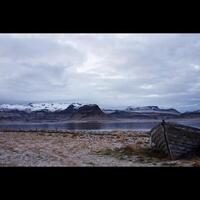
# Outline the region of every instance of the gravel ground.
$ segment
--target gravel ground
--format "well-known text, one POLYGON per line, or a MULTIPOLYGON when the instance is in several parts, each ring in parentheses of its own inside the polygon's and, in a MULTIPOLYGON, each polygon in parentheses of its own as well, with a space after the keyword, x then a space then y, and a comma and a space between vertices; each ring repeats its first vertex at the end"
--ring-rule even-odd
POLYGON ((149 136, 147 133, 134 131, 129 131, 95 132, 96 133, 76 131, 76 132, 57 133, 37 132, 0 132, 0 166, 200 166, 200 159, 196 158, 185 160, 180 160, 172 161, 158 154, 153 153, 149 145, 149 136))

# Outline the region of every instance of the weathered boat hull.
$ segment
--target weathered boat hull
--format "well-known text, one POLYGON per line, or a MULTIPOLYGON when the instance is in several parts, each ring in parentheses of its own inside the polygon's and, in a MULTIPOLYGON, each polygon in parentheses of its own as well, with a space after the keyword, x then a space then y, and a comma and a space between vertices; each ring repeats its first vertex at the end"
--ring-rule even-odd
POLYGON ((150 131, 151 139, 151 146, 155 149, 171 157, 171 159, 174 159, 186 156, 193 154, 196 154, 200 152, 200 129, 195 128, 177 124, 171 123, 160 123, 150 131))

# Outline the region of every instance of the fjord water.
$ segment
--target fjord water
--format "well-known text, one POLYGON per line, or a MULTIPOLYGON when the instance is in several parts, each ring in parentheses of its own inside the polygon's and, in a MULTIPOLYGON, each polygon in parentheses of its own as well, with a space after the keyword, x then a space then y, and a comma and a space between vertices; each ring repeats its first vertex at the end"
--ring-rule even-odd
MULTIPOLYGON (((56 123, 52 123, 54 122, 48 123, 1 123, 0 125, 0 129, 25 130, 43 129, 54 130, 94 130, 98 131, 111 130, 133 130, 148 131, 160 122, 161 121, 143 121, 137 120, 139 121, 127 122, 118 122, 112 121, 114 122, 80 122, 56 123)), ((200 128, 200 120, 191 120, 187 119, 189 120, 176 120, 176 122, 181 124, 198 128, 200 128)))

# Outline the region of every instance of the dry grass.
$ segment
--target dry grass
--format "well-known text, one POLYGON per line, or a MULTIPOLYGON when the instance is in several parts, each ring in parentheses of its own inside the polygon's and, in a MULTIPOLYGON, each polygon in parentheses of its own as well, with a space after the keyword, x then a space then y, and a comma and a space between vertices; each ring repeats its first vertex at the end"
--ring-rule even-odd
POLYGON ((51 132, 52 133, 44 132, 12 132, 0 133, 0 166, 155 166, 189 166, 200 167, 200 157, 194 157, 191 159, 172 161, 164 155, 151 149, 149 142, 149 135, 141 132, 129 131, 125 132, 121 131, 101 132, 97 132, 93 133, 85 131, 71 131, 63 133, 51 132))
POLYGON ((124 146, 120 148, 115 148, 113 149, 109 148, 101 150, 96 153, 98 153, 102 155, 107 155, 112 156, 119 159, 124 159, 131 158, 132 156, 136 156, 142 161, 143 159, 143 161, 151 159, 153 160, 151 161, 155 161, 155 159, 163 160, 167 160, 168 158, 164 155, 159 152, 157 152, 153 150, 147 145, 142 145, 144 146, 138 145, 142 143, 139 142, 139 144, 131 144, 124 146))

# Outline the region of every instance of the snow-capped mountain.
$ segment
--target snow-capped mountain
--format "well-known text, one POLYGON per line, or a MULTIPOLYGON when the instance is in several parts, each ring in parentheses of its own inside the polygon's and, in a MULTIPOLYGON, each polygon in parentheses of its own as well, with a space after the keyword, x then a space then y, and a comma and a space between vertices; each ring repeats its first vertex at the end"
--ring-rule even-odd
POLYGON ((125 111, 130 112, 134 112, 149 113, 168 113, 179 114, 179 110, 178 112, 177 110, 172 108, 166 109, 162 109, 157 106, 150 106, 138 107, 134 107, 128 106, 125 110, 125 111))
POLYGON ((70 104, 62 103, 30 103, 26 105, 12 104, 4 104, 0 105, 0 110, 15 110, 24 111, 28 111, 32 112, 32 111, 49 110, 47 111, 52 112, 66 109, 69 105, 70 104))
POLYGON ((127 108, 123 109, 103 109, 103 112, 107 113, 105 114, 110 114, 115 112, 118 111, 126 112, 131 113, 161 113, 165 114, 163 113, 170 114, 180 114, 179 111, 176 110, 172 108, 168 109, 162 109, 157 106, 152 106, 136 107, 128 106, 127 108))
POLYGON ((59 111, 63 111, 69 108, 74 108, 72 109, 77 110, 81 107, 85 105, 92 106, 94 105, 92 104, 88 104, 72 103, 73 104, 65 103, 30 103, 25 105, 15 104, 4 104, 0 105, 0 111, 14 110, 30 112, 36 111, 40 111, 45 110, 51 112, 59 111))
POLYGON ((73 108, 77 110, 78 109, 83 106, 83 104, 77 103, 73 103, 70 105, 74 107, 73 108))
POLYGON ((128 106, 126 109, 126 111, 155 111, 160 110, 158 106, 150 106, 138 107, 134 107, 128 106))
POLYGON ((1 106, 0 104, 0 109, 1 111, 12 110, 17 110, 22 111, 28 109, 28 106, 27 105, 23 105, 11 104, 2 104, 1 106))
POLYGON ((69 105, 70 104, 64 103, 30 103, 26 105, 22 105, 12 104, 13 105, 8 104, 4 104, 0 105, 0 123, 1 121, 8 122, 12 121, 31 122, 48 122, 46 121, 55 122, 60 122, 70 120, 93 120, 91 121, 98 120, 105 120, 110 118, 106 115, 97 104, 87 104, 73 103, 69 105))

